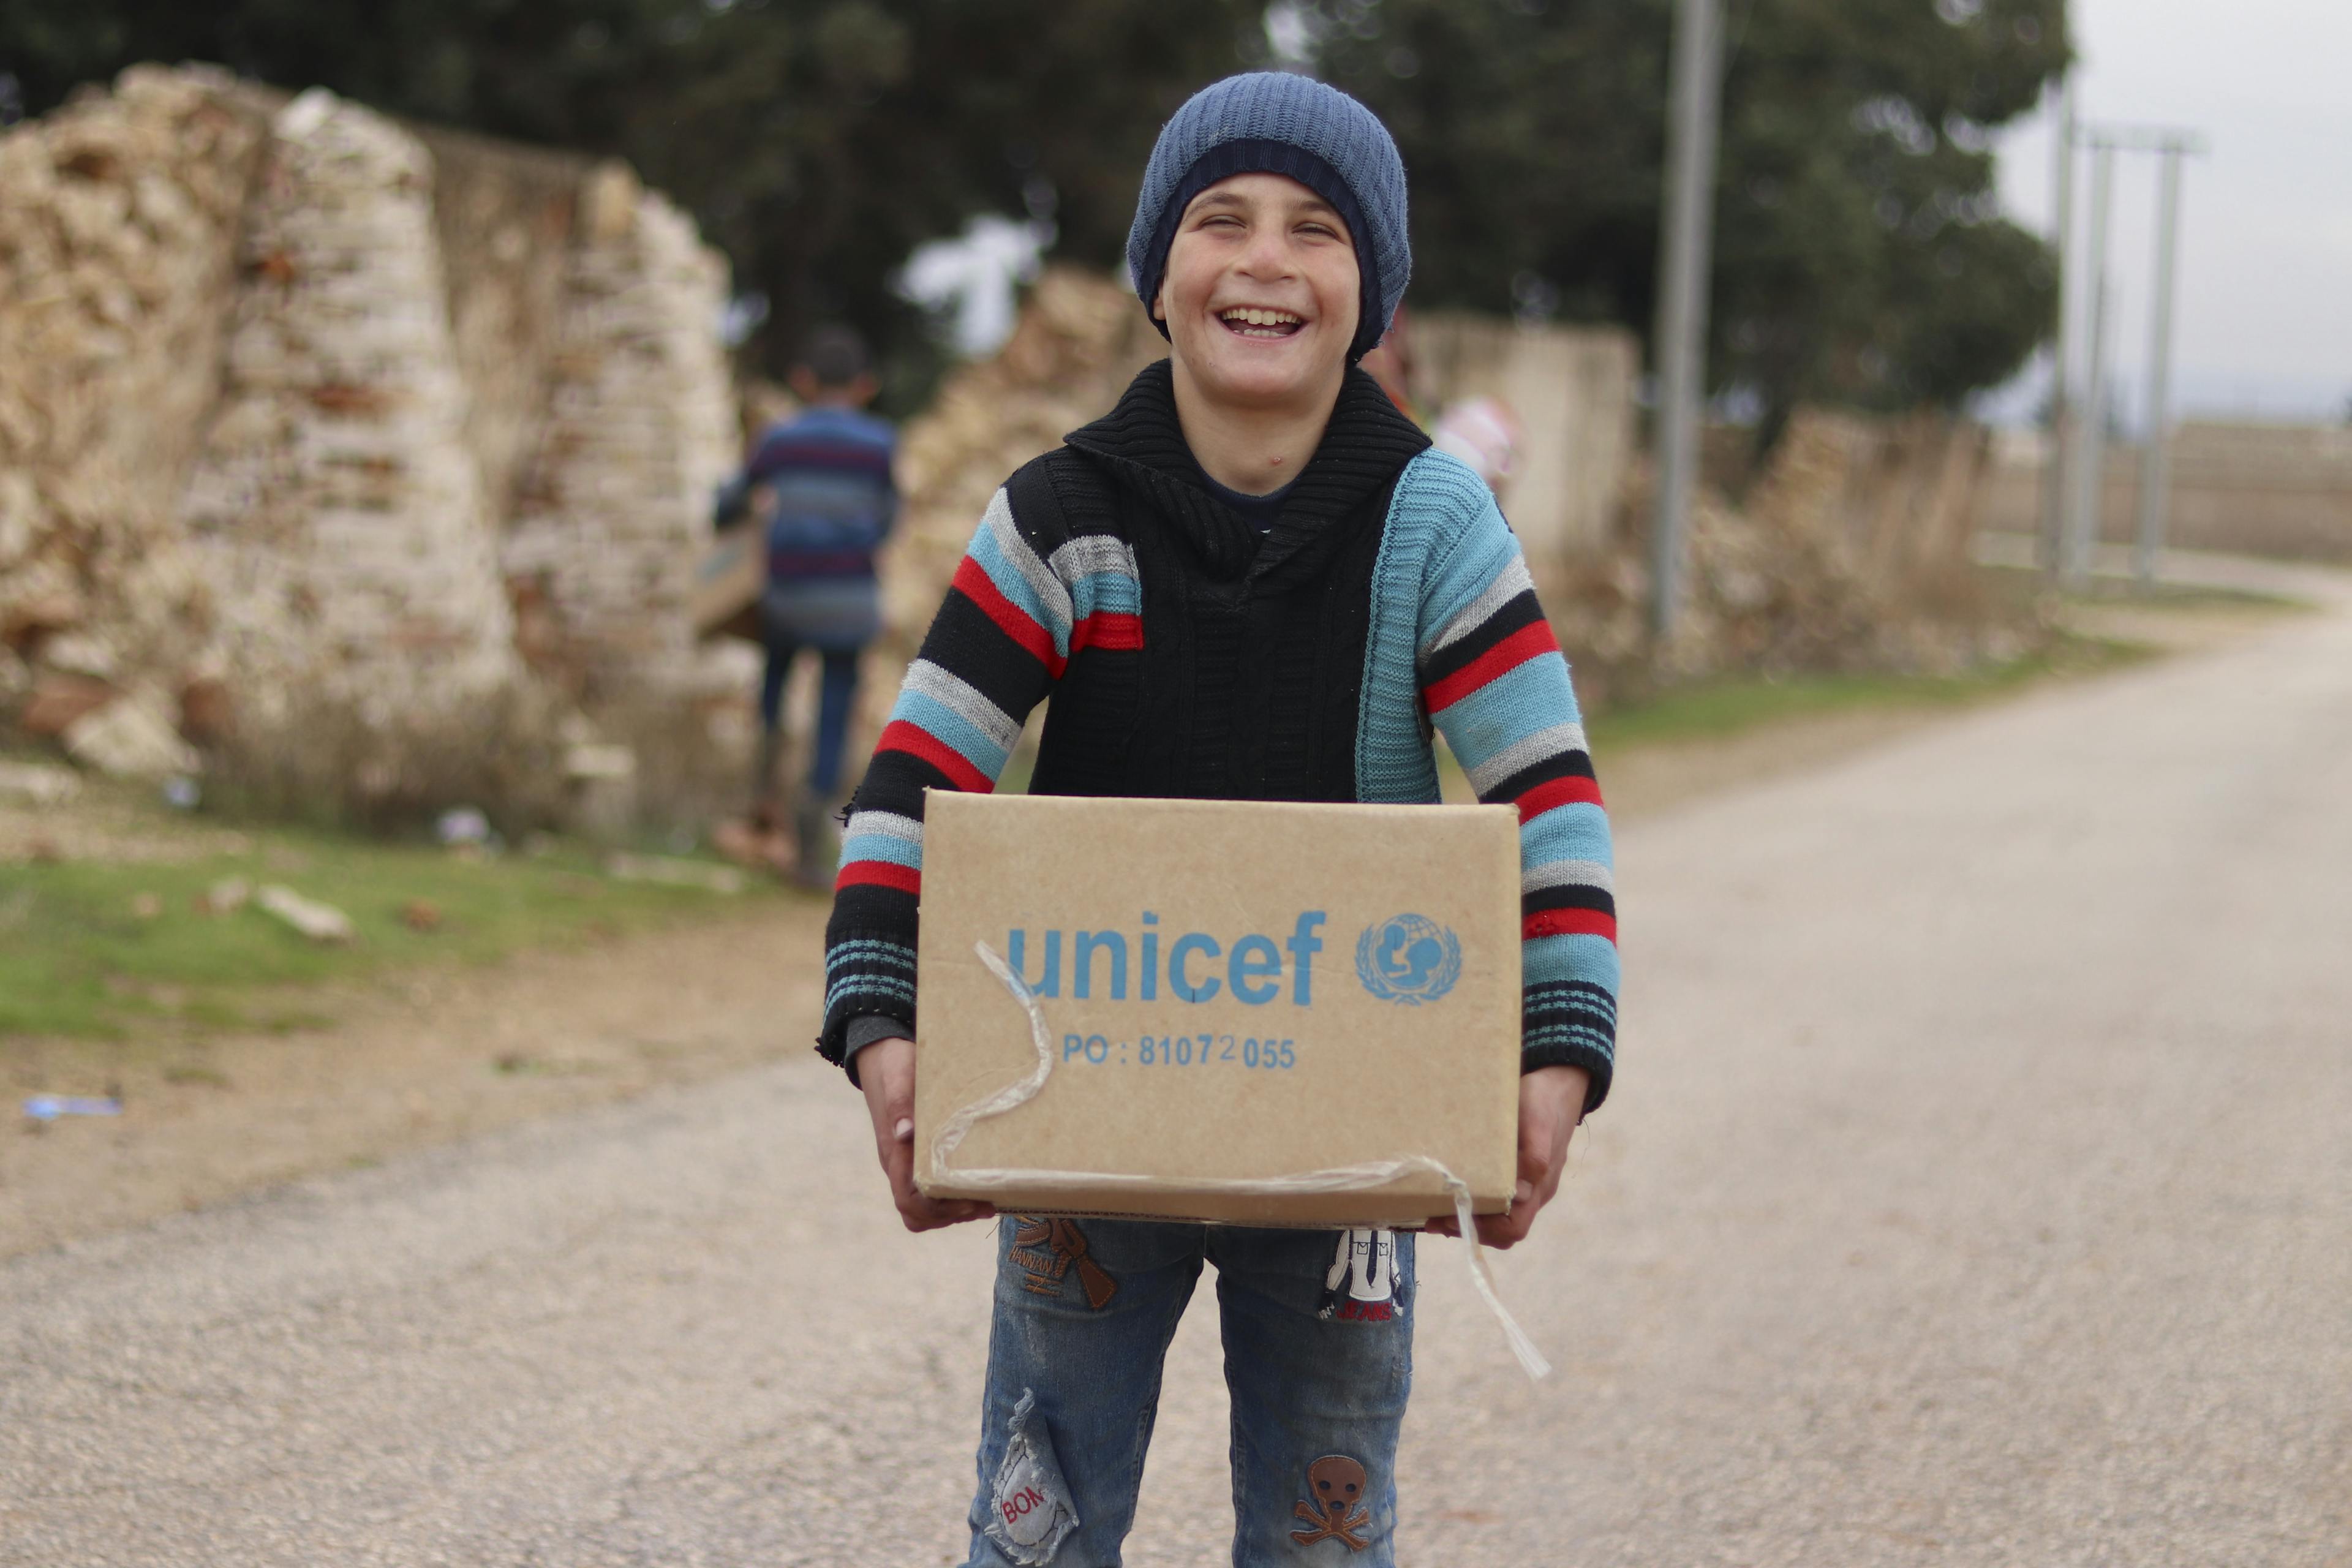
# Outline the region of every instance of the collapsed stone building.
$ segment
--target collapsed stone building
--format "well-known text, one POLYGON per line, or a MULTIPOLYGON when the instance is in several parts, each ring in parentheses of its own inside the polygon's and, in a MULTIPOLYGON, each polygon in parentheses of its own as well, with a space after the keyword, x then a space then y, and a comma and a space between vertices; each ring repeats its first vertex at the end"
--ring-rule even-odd
POLYGON ((486 718, 544 728, 554 756, 592 738, 580 715, 625 735, 633 713, 724 714, 748 678, 745 649, 695 641, 688 606, 710 495, 739 451, 734 395, 718 327, 729 276, 687 216, 622 167, 406 126, 317 89, 289 99, 203 68, 142 68, 0 138, 0 720, 113 771, 156 773, 194 766, 187 738, 317 752, 314 769, 373 769, 396 792, 401 755, 436 730, 481 741, 486 718))

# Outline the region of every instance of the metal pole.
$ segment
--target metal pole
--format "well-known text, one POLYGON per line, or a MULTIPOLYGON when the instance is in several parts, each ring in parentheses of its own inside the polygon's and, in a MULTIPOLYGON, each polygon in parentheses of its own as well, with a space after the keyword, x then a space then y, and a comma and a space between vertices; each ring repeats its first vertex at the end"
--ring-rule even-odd
POLYGON ((2038 547, 2039 562, 2044 573, 2053 580, 2059 575, 2063 548, 2068 447, 2071 437, 2071 370, 2069 347, 2068 262, 2072 234, 2075 81, 2070 73, 2062 86, 2053 152, 2053 241, 2058 269, 2057 308, 2052 346, 2052 378, 2038 547))
POLYGON ((1677 0, 1668 132, 1668 178, 1662 223, 1662 269, 1655 351, 1657 374, 1656 503, 1653 530, 1653 628, 1661 643, 1675 635, 1679 596, 1683 538, 1697 468, 1697 413, 1703 380, 1722 37, 1717 0, 1677 0))
POLYGON ((2106 337, 2110 296, 2106 268, 2106 248, 2111 211, 2115 147, 2102 143, 2093 148, 2091 226, 2086 272, 2091 308, 2091 329, 2086 395, 2074 460, 2074 504, 2069 521, 2063 574, 2070 585, 2080 586, 2089 573, 2093 550, 2100 531, 2104 500, 2105 426, 2107 411, 2106 337))
POLYGON ((2170 428, 2169 379, 2179 194, 2183 147, 2176 142, 2162 149, 2157 251, 2147 394, 2147 426, 2141 466, 2136 571, 2143 585, 2154 584, 2166 536, 2170 428))

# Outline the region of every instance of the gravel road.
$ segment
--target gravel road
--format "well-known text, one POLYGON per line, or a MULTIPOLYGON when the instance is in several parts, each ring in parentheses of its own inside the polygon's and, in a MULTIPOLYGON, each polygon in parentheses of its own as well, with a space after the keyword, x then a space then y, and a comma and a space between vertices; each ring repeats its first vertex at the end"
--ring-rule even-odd
MULTIPOLYGON (((1622 837, 1630 1019, 1616 1097, 1583 1135, 1562 1204, 1499 1269, 1504 1290, 1559 1370, 1530 1385, 1475 1301, 1455 1243, 1426 1247, 1416 1400, 1401 1463, 1406 1562, 1431 1564, 2352 1564, 2352 595, 2333 588, 2330 613, 2289 620, 2239 645, 1979 712, 1837 765, 1636 824, 1622 837)), ((555 1120, 0 1264, 0 1563, 53 1564, 923 1564, 958 1562, 986 1325, 987 1234, 902 1235, 870 1170, 861 1108, 829 1068, 793 1062, 555 1120)), ((1179 1337, 1130 1563, 1216 1563, 1230 1525, 1213 1321, 1196 1310, 1179 1337)))

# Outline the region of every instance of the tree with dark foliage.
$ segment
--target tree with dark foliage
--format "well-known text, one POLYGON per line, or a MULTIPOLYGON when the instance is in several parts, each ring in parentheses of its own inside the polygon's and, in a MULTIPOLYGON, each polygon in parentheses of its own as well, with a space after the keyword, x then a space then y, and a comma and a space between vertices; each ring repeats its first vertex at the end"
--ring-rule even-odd
POLYGON ((1224 0, 1153 6, 1114 0, 0 0, 0 64, 32 114, 138 60, 207 60, 283 88, 320 85, 395 115, 629 160, 647 180, 687 205, 733 263, 738 288, 765 295, 771 312, 751 353, 780 376, 814 323, 845 317, 887 345, 900 405, 919 392, 930 350, 921 317, 891 291, 891 277, 918 243, 956 232, 975 213, 1028 211, 1057 224, 1065 255, 1108 268, 1120 257, 1139 172, 1160 123, 1200 85, 1244 67, 1263 38, 1262 5, 1224 0))
MULTIPOLYGON (((918 395, 937 351, 890 281, 912 247, 988 211, 1052 218, 1065 259, 1118 266, 1142 163, 1160 124, 1199 85, 1267 58, 1264 5, 1248 0, 0 0, 0 85, 35 114, 135 60, 206 59, 288 88, 320 84, 396 114, 626 159, 687 205, 772 310, 751 355, 781 372, 811 323, 846 317, 885 344, 898 407, 918 395)), ((1951 402, 2007 378, 2048 332, 2056 279, 2044 246, 1993 212, 1989 131, 2026 110, 2069 57, 2063 0, 1725 0, 1728 28, 1712 311, 1712 384, 1760 398, 1767 434, 1799 399, 1885 407, 1951 402)), ((1308 66, 1370 104, 1392 128, 1412 173, 1416 303, 1624 322, 1646 331, 1653 314, 1671 0, 1296 0, 1285 8, 1311 41, 1308 66)))
MULTIPOLYGON (((1879 408, 1952 403, 2008 378, 2047 334, 2055 303, 2056 269, 2045 245, 1995 213, 1990 131, 2031 109, 2069 58, 2063 0, 1728 0, 1711 311, 1711 384, 1759 397, 1768 435, 1798 400, 1824 399, 1879 408)), ((1645 331, 1654 318, 1671 0, 1326 0, 1305 12, 1321 74, 1373 106, 1394 131, 1414 182, 1415 301, 1623 322, 1645 331)))

